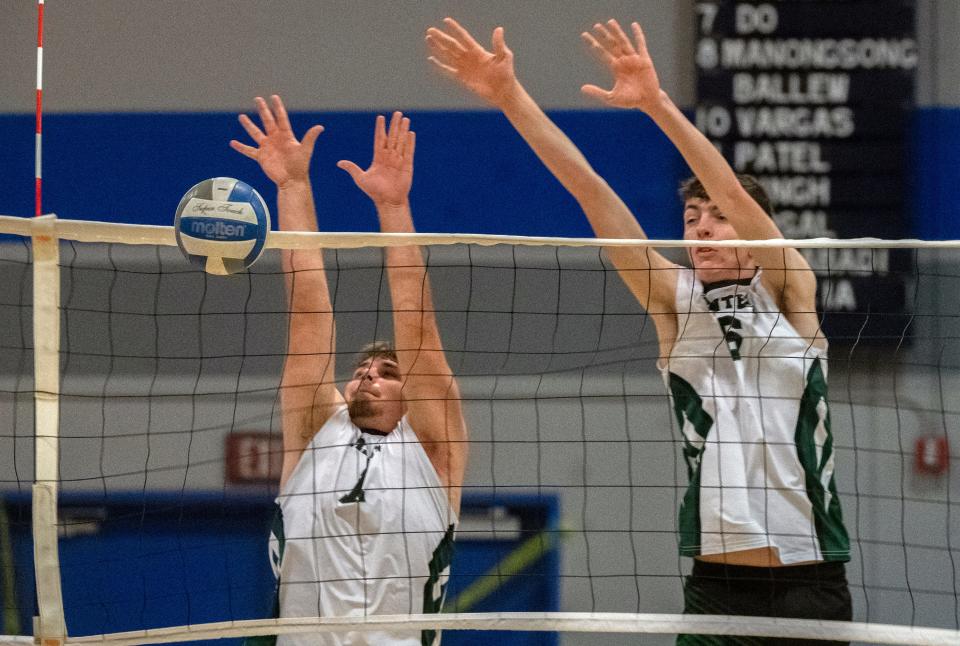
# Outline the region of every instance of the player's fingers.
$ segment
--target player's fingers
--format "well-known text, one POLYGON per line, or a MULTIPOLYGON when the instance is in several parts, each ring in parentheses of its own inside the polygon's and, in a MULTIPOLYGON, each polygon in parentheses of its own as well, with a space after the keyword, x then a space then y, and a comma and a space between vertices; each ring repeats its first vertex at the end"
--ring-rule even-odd
POLYGON ((277 129, 276 122, 272 113, 265 100, 261 97, 256 97, 255 101, 265 132, 269 135, 277 129))
POLYGON ((634 47, 619 24, 615 19, 608 19, 607 26, 612 36, 616 42, 621 52, 627 54, 634 53, 634 47))
POLYGON ((383 115, 378 115, 376 119, 375 128, 374 145, 373 149, 374 157, 378 156, 380 150, 384 148, 387 138, 385 126, 385 119, 383 115))
POLYGON ((407 136, 410 130, 410 119, 407 117, 403 117, 400 123, 400 131, 397 138, 397 151, 402 157, 405 153, 405 149, 407 142, 407 136))
POLYGON ((347 172, 356 183, 363 173, 364 171, 352 161, 346 160, 341 160, 336 163, 337 167, 347 172))
POLYGON ((466 48, 483 48, 472 36, 472 35, 453 18, 447 17, 443 21, 446 26, 455 39, 466 48))
POLYGON ((631 27, 636 43, 636 49, 639 54, 648 55, 647 45, 644 33, 638 22, 632 22, 631 27))
POLYGON ((274 94, 271 98, 273 109, 278 127, 282 130, 288 131, 292 130, 290 124, 288 115, 284 105, 279 95, 274 94))
POLYGON ((597 86, 590 84, 582 85, 581 91, 586 95, 605 103, 609 103, 612 93, 597 86))
POLYGON ((456 64, 459 58, 455 53, 438 45, 436 41, 428 36, 426 40, 430 53, 427 59, 432 59, 439 62, 456 64))
POLYGON ((428 42, 441 49, 456 54, 461 54, 466 51, 465 47, 454 38, 439 29, 433 28, 429 28, 427 32, 427 38, 428 42))
POLYGON ((581 37, 588 46, 592 54, 604 64, 609 66, 614 62, 614 58, 596 39, 593 35, 588 32, 582 32, 581 37))
POLYGON ((320 125, 313 125, 304 135, 301 144, 308 149, 311 153, 320 134, 324 131, 324 127, 320 125))
POLYGON ((492 37, 493 53, 499 58, 503 58, 507 56, 511 53, 505 42, 504 28, 501 25, 495 28, 492 37))
POLYGON ((615 40, 605 26, 599 23, 596 23, 593 28, 596 40, 600 43, 605 50, 612 54, 620 54, 620 49, 615 40))
POLYGON ((401 132, 402 113, 399 111, 395 111, 392 116, 387 135, 386 149, 391 150, 395 150, 400 137, 401 132))
POLYGON ((436 68, 446 75, 452 78, 456 78, 457 73, 457 69, 444 63, 443 63, 434 56, 427 57, 428 59, 436 68))
POLYGON ((258 149, 242 143, 236 140, 231 140, 229 143, 230 147, 245 156, 251 159, 257 160, 258 156, 258 149))
POLYGON ((414 155, 416 142, 416 136, 414 131, 408 131, 406 138, 406 143, 404 147, 403 168, 412 172, 414 155))
POLYGON ((265 137, 264 133, 257 127, 247 115, 241 114, 239 117, 239 121, 244 129, 253 140, 255 142, 259 144, 265 137))

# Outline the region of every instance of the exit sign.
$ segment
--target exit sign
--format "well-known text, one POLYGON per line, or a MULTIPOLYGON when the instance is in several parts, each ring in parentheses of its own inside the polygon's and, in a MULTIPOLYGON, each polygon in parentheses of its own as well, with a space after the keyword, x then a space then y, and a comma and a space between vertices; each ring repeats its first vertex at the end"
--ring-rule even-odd
POLYGON ((226 438, 225 449, 225 476, 227 484, 258 484, 279 482, 282 468, 283 452, 282 437, 278 434, 250 431, 230 433, 226 438))

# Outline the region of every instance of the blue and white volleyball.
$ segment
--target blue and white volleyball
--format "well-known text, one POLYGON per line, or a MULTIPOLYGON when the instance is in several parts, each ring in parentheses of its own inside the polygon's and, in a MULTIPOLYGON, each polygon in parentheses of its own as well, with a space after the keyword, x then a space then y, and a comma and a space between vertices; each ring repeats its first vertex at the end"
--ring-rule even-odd
POLYGON ((270 228, 270 215, 265 202, 258 192, 246 183, 232 178, 218 177, 205 180, 195 185, 183 196, 177 208, 174 228, 179 247, 190 260, 212 274, 225 275, 240 272, 251 266, 261 254, 270 228))

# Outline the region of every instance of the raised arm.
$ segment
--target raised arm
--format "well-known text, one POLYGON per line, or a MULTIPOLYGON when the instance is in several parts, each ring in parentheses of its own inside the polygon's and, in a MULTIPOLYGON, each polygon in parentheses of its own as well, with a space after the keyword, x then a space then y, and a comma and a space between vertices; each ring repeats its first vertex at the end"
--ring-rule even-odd
MULTIPOLYGON (((499 108, 551 172, 579 203, 597 236, 603 238, 645 239, 646 235, 634 216, 620 198, 596 172, 570 139, 555 125, 524 89, 514 73, 513 54, 506 44, 502 27, 496 27, 492 37, 492 53, 480 45, 467 30, 451 18, 445 18, 444 29, 428 28, 426 39, 432 54, 430 60, 444 73, 457 81, 479 97, 499 108)), ((607 253, 642 306, 652 312, 672 312, 675 272, 649 270, 673 268, 673 264, 651 248, 632 249, 617 247, 606 249, 607 253)))
MULTIPOLYGON (((630 40, 615 19, 604 24, 595 24, 592 33, 583 32, 582 37, 597 57, 613 73, 614 87, 608 91, 593 85, 582 86, 584 93, 612 106, 639 109, 649 115, 677 148, 700 181, 710 198, 730 221, 742 239, 774 239, 783 237, 775 223, 742 187, 733 170, 721 154, 711 143, 681 112, 661 88, 641 27, 635 22, 631 24, 634 40, 630 40)), ((810 313, 815 319, 815 301, 816 279, 804 257, 795 249, 755 249, 750 252, 764 270, 764 282, 778 296, 785 313, 810 313)))
MULTIPOLYGON (((458 512, 468 452, 466 423, 463 418, 459 388, 446 359, 437 325, 426 267, 419 246, 387 247, 386 259, 393 311, 395 342, 399 363, 404 376, 403 393, 409 422, 430 459, 448 493, 452 508, 458 512)), ((412 184, 415 135, 409 128, 410 120, 395 112, 387 132, 384 116, 378 116, 375 127, 373 161, 366 172, 350 161, 341 161, 337 165, 349 173, 357 185, 375 203, 382 232, 414 232, 408 193, 412 184)))
MULTIPOLYGON (((282 256, 289 306, 288 346, 281 382, 281 418, 284 452, 281 482, 282 487, 298 462, 309 441, 343 399, 337 389, 334 380, 335 327, 321 250, 284 250, 282 256)), ((229 143, 235 150, 258 162, 266 175, 276 184, 278 191, 278 214, 280 230, 318 231, 309 171, 309 164, 317 138, 324 129, 318 125, 311 127, 299 142, 293 134, 286 111, 279 96, 273 95, 270 107, 260 96, 255 100, 263 130, 244 115, 240 115, 240 123, 257 146, 250 146, 234 140, 229 143)))

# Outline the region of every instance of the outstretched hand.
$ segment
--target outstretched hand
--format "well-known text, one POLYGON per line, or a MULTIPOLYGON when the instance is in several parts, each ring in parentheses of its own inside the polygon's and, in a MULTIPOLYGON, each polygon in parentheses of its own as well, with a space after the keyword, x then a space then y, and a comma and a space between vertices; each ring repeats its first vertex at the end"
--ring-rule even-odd
POLYGON ((492 52, 487 50, 474 39, 470 33, 452 18, 444 18, 445 31, 432 27, 427 30, 426 41, 432 53, 428 59, 444 73, 459 82, 472 92, 489 102, 496 105, 516 82, 512 51, 506 46, 503 27, 497 27, 492 34, 492 52))
POLYGON ((233 149, 258 162, 265 174, 281 188, 293 181, 307 180, 309 176, 309 165, 317 138, 323 131, 323 127, 319 125, 312 126, 304 135, 302 140, 298 141, 293 133, 286 110, 279 96, 272 95, 272 109, 263 98, 257 97, 255 101, 263 128, 262 131, 245 113, 239 116, 240 123, 257 146, 252 146, 244 144, 236 140, 231 140, 230 145, 233 149))
POLYGON ((647 48, 643 31, 637 22, 630 23, 635 42, 631 42, 616 20, 611 19, 605 24, 595 23, 592 34, 588 32, 581 33, 583 39, 599 59, 613 73, 614 83, 612 90, 605 90, 595 85, 588 84, 581 87, 584 93, 612 106, 628 108, 638 108, 646 112, 655 107, 660 97, 661 88, 657 74, 647 48))
POLYGON ((393 113, 388 132, 385 125, 385 118, 381 114, 376 120, 374 139, 373 159, 369 168, 365 171, 352 161, 342 160, 337 163, 338 167, 348 172, 356 184, 378 206, 402 205, 407 203, 409 192, 412 184, 415 143, 415 133, 410 130, 410 119, 405 117, 399 111, 393 113))

